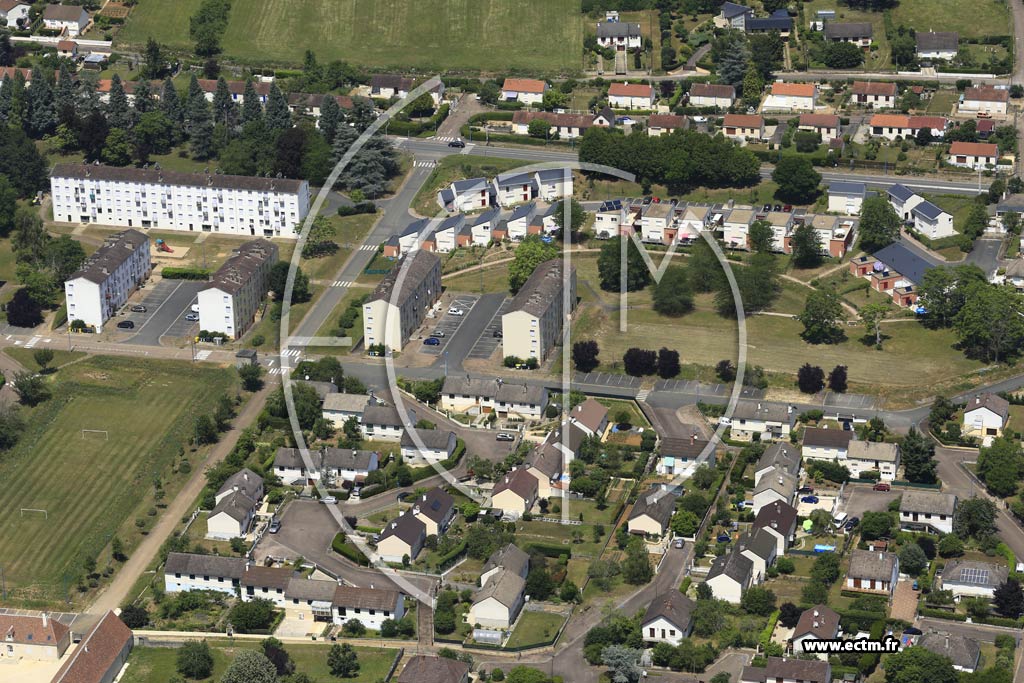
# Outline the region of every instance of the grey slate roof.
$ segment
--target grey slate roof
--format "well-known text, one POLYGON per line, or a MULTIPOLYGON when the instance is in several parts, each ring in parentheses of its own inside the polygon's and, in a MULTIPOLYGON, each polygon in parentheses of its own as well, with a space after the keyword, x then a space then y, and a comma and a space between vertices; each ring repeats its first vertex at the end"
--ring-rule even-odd
POLYGON ((527 462, 527 467, 535 469, 544 474, 549 480, 553 479, 562 473, 564 454, 551 443, 546 443, 537 447, 533 452, 533 454, 527 462))
POLYGON ((740 419, 776 422, 792 424, 795 418, 790 412, 788 404, 749 400, 739 400, 733 414, 733 420, 740 419))
POLYGON ((873 253, 875 258, 913 282, 918 284, 923 281, 924 273, 937 265, 929 261, 899 242, 895 242, 873 253))
POLYGON ((506 607, 512 607, 523 593, 526 584, 524 579, 519 575, 511 571, 504 570, 489 578, 485 585, 478 591, 474 599, 475 605, 489 598, 493 598, 506 607))
POLYGON ((597 38, 637 37, 641 35, 641 29, 639 23, 615 22, 600 22, 597 27, 597 38))
POLYGON ((241 578, 241 585, 262 588, 285 590, 296 573, 291 567, 271 567, 252 565, 247 567, 241 578))
MULTIPOLYGON (((566 169, 556 168, 540 169, 536 173, 537 178, 542 181, 560 181, 565 180, 566 169)), ((610 107, 604 107, 599 113, 607 117, 611 111, 610 107)), ((572 179, 572 175, 570 170, 568 179, 572 179)), ((614 121, 614 114, 612 111, 612 121, 614 121)))
POLYGON ((750 580, 753 569, 753 561, 743 555, 734 548, 733 551, 727 553, 719 557, 714 561, 710 570, 707 576, 707 581, 721 575, 725 575, 744 586, 750 580))
POLYGON ((897 445, 892 443, 872 442, 857 440, 851 440, 847 454, 848 459, 861 460, 872 460, 882 462, 898 462, 899 450, 897 445))
MULTIPOLYGON (((276 452, 273 464, 275 468, 280 467, 290 469, 301 469, 306 467, 299 448, 279 447, 276 452)), ((313 450, 309 454, 312 467, 315 469, 319 467, 321 463, 321 455, 319 451, 313 450)))
POLYGON ((789 31, 792 27, 793 21, 784 8, 776 11, 769 17, 751 17, 746 20, 745 27, 748 32, 759 31, 789 31))
POLYGON ((323 404, 323 409, 326 410, 348 412, 363 412, 369 401, 369 396, 364 394, 334 393, 325 397, 323 404))
POLYGON ((959 36, 957 32, 916 32, 916 47, 919 52, 925 51, 948 50, 957 51, 959 36))
MULTIPOLYGON (((557 297, 563 297, 563 260, 559 257, 539 264, 512 300, 508 312, 523 311, 540 318, 553 304, 557 297)), ((571 266, 571 274, 575 274, 575 267, 571 266)))
POLYGON ((51 172, 51 177, 79 179, 90 179, 118 182, 129 182, 245 190, 259 192, 297 193, 306 181, 278 178, 268 178, 253 176, 219 175, 209 175, 202 173, 188 173, 157 169, 144 169, 83 164, 57 164, 51 172))
POLYGON ((900 512, 910 512, 940 514, 952 516, 956 505, 956 498, 955 494, 910 489, 901 495, 900 512))
POLYGON ((834 194, 839 195, 864 197, 866 193, 866 187, 864 183, 841 181, 834 181, 829 183, 828 189, 830 195, 834 194))
POLYGON ((246 243, 236 249, 234 253, 216 272, 203 290, 215 288, 230 293, 236 292, 246 285, 254 274, 258 273, 266 262, 276 262, 278 255, 278 247, 271 242, 263 239, 258 239, 246 243))
POLYGON ((753 491, 753 496, 770 490, 775 492, 787 500, 791 499, 796 490, 798 481, 797 476, 780 470, 776 470, 767 473, 762 476, 753 491))
POLYGON ((536 204, 532 202, 527 203, 516 206, 507 220, 509 222, 529 217, 532 213, 536 211, 536 204))
POLYGON ((841 429, 808 428, 804 430, 803 439, 803 445, 806 446, 830 448, 847 448, 854 435, 853 431, 848 431, 841 429))
POLYGON ((506 490, 511 490, 521 499, 528 502, 532 500, 538 493, 538 484, 537 479, 524 468, 519 468, 501 478, 495 485, 492 491, 492 496, 500 493, 506 490))
POLYGON ((402 594, 397 591, 388 589, 368 588, 364 586, 358 587, 336 585, 332 601, 334 607, 339 607, 382 610, 390 611, 394 610, 402 594))
POLYGON ((521 576, 526 573, 529 565, 529 555, 511 542, 505 546, 493 552, 484 565, 482 573, 486 573, 496 567, 502 567, 509 571, 521 576))
POLYGON ((677 590, 671 590, 659 595, 652 600, 641 622, 642 626, 662 617, 677 627, 679 631, 684 633, 688 632, 692 619, 692 612, 696 604, 690 599, 677 590))
POLYGON ((508 173, 498 174, 495 178, 496 184, 500 186, 519 185, 531 185, 534 179, 533 174, 529 172, 514 171, 508 173))
POLYGON ((653 487, 647 491, 639 495, 628 518, 632 520, 645 515, 657 522, 664 528, 668 525, 675 510, 676 497, 666 492, 662 491, 657 487, 653 487))
POLYGON ((368 450, 358 450, 329 447, 323 449, 321 460, 324 469, 351 470, 356 472, 369 470, 372 461, 376 453, 368 450))
POLYGON ((969 670, 973 670, 978 666, 980 655, 980 644, 976 640, 957 635, 952 637, 947 634, 934 632, 925 634, 920 637, 916 644, 936 654, 949 658, 954 665, 969 670))
POLYGON ((1006 581, 1009 571, 1007 567, 990 563, 963 559, 952 559, 946 563, 942 575, 942 580, 944 587, 946 583, 951 582, 960 585, 967 585, 988 588, 994 588, 1006 581))
POLYGON ((731 2, 725 2, 721 7, 721 11, 725 19, 730 19, 737 16, 748 13, 752 13, 752 9, 748 7, 731 2))
POLYGON ((101 247, 83 262, 81 268, 71 275, 68 279, 84 278, 98 284, 106 280, 108 276, 129 259, 136 250, 147 244, 149 237, 137 230, 129 229, 108 236, 101 247))
POLYGON ((509 403, 538 405, 543 402, 545 394, 545 387, 537 385, 504 381, 499 384, 495 379, 472 378, 467 375, 450 375, 445 378, 442 393, 447 394, 470 396, 502 401, 509 403))
POLYGON ((816 659, 810 660, 804 660, 787 658, 769 657, 766 666, 763 668, 744 666, 740 676, 740 681, 757 681, 796 680, 805 683, 831 683, 831 668, 828 662, 816 659))
POLYGON ((776 501, 763 506, 758 513, 753 524, 753 528, 771 528, 785 536, 794 526, 797 519, 797 510, 786 502, 776 501))
POLYGON ((172 552, 168 554, 164 570, 166 574, 175 574, 205 576, 240 579, 245 570, 246 562, 245 558, 172 552))
POLYGON ((898 558, 894 553, 863 550, 853 550, 851 554, 849 576, 854 578, 890 581, 898 558))
POLYGON ((455 181, 451 184, 451 189, 458 195, 468 192, 479 191, 488 189, 488 183, 486 178, 482 177, 466 179, 455 181))
POLYGON ((454 498, 440 487, 434 487, 419 497, 408 501, 414 505, 414 510, 418 508, 419 513, 427 517, 436 523, 439 523, 446 519, 451 512, 454 506, 454 498))
MULTIPOLYGON (((362 424, 367 425, 376 425, 397 426, 401 427, 403 423, 401 416, 396 406, 390 405, 381 405, 368 405, 363 412, 362 420, 362 424)), ((412 422, 415 422, 415 418, 411 417, 412 422)))
POLYGON ((425 534, 426 529, 425 524, 414 515, 410 508, 394 520, 389 522, 379 536, 379 540, 383 540, 394 535, 410 546, 414 546, 425 534))
POLYGON ((333 581, 312 579, 300 577, 292 577, 283 591, 286 599, 311 600, 331 603, 334 597, 338 584, 333 581))
POLYGON ((984 394, 976 395, 968 400, 965 406, 965 411, 969 411, 981 408, 986 408, 1002 418, 1005 422, 1008 416, 1009 402, 997 394, 989 393, 984 394))
POLYGON ((401 447, 416 448, 417 445, 413 438, 411 432, 415 432, 423 446, 429 449, 446 449, 450 442, 450 438, 454 433, 450 431, 441 429, 415 429, 404 431, 401 440, 401 447))
POLYGON ((741 535, 737 543, 737 548, 741 551, 748 550, 767 562, 776 554, 777 545, 775 537, 769 532, 761 527, 741 535))
POLYGON ((912 209, 912 214, 933 221, 940 217, 944 212, 941 208, 929 201, 925 200, 920 203, 912 209))
POLYGON ((500 214, 500 210, 496 207, 492 207, 480 213, 469 217, 467 223, 469 227, 473 227, 493 221, 496 216, 500 214))
POLYGON ((396 306, 400 307, 417 292, 420 286, 427 278, 434 268, 440 268, 440 259, 436 254, 423 250, 417 250, 402 257, 377 286, 368 301, 383 300, 392 303, 392 291, 404 267, 405 273, 401 291, 395 296, 393 302, 396 306), (408 266, 404 265, 409 262, 408 266))
POLYGON ((397 679, 397 683, 460 683, 467 678, 470 667, 467 663, 452 659, 431 655, 415 655, 408 662, 397 679))
POLYGON ((256 500, 259 489, 263 486, 263 479, 248 468, 243 468, 228 478, 221 487, 218 492, 222 492, 230 490, 237 487, 239 491, 256 500))
POLYGON ((789 443, 777 442, 768 446, 758 461, 754 472, 760 472, 767 469, 780 469, 787 474, 796 475, 799 471, 801 456, 797 447, 789 443))
POLYGON ((84 11, 81 6, 50 4, 45 7, 43 14, 44 19, 56 21, 78 21, 84 11))
POLYGON ((873 34, 872 24, 867 22, 829 22, 825 24, 824 32, 827 39, 849 39, 870 38, 873 34))
POLYGON ((830 639, 835 637, 838 631, 840 623, 840 615, 826 605, 816 605, 802 613, 793 633, 793 639, 806 635, 811 635, 819 639, 830 639))
POLYGON ((251 513, 257 501, 241 492, 232 492, 221 499, 211 512, 209 517, 224 513, 239 522, 244 521, 251 513))
POLYGON ((900 184, 897 184, 890 186, 887 192, 890 197, 898 200, 904 202, 914 196, 914 192, 904 185, 900 184))
POLYGON ((687 460, 697 458, 708 444, 707 440, 695 438, 663 437, 659 444, 659 452, 661 456, 681 458, 687 460))

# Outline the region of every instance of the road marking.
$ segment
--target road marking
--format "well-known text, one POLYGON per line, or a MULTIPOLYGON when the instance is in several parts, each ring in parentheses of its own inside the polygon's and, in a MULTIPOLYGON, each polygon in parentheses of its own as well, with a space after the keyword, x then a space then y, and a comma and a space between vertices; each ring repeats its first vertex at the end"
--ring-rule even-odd
POLYGON ((370 244, 364 244, 359 247, 359 251, 376 251, 378 247, 374 245, 370 244))
POLYGON ((423 168, 433 168, 437 166, 437 162, 432 160, 415 160, 414 163, 414 167, 423 168))
POLYGON ((33 348, 42 338, 38 336, 33 336, 30 341, 25 344, 25 348, 33 348))
POLYGON ((271 368, 268 372, 269 375, 283 375, 285 371, 283 368, 271 368))
POLYGON ((285 349, 280 354, 281 356, 294 357, 298 357, 301 353, 301 349, 285 349))
POLYGON ((212 351, 208 350, 202 350, 197 352, 196 352, 195 356, 196 360, 202 361, 207 359, 211 355, 212 351))
POLYGON ((332 287, 340 287, 345 288, 353 286, 353 281, 344 280, 336 280, 332 285, 332 287))

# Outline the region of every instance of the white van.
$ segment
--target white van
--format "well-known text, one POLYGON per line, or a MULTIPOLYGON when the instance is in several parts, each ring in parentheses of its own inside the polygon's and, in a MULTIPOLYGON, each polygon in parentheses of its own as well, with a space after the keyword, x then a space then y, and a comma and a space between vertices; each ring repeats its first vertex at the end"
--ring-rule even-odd
POLYGON ((848 518, 848 513, 844 512, 840 512, 834 516, 833 522, 833 526, 837 529, 842 528, 848 518))

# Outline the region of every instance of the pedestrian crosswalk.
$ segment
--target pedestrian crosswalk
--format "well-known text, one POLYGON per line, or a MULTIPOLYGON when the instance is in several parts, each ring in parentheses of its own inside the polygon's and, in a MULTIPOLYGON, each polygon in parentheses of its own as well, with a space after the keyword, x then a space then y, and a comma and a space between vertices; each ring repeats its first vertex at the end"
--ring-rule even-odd
POLYGON ((437 166, 437 162, 433 160, 414 160, 414 167, 419 168, 433 168, 437 166))
POLYGON ((646 400, 650 393, 650 391, 646 389, 643 389, 638 392, 636 399, 639 402, 646 400))
POLYGON ((450 142, 462 139, 455 136, 435 136, 434 139, 438 141, 446 142, 450 142))
POLYGON ((198 361, 206 360, 211 355, 212 351, 208 350, 201 350, 196 352, 195 359, 198 361))
POLYGON ((38 336, 34 336, 25 344, 25 348, 32 348, 42 340, 42 337, 38 336))
POLYGON ((284 356, 297 358, 301 353, 301 349, 286 349, 281 351, 279 355, 284 356))
POLYGON ((359 247, 359 251, 376 251, 378 247, 372 244, 364 244, 359 247))
POLYGON ((268 369, 268 375, 283 375, 286 369, 278 367, 268 369))
POLYGON ((353 286, 353 282, 348 280, 337 280, 333 282, 332 287, 336 287, 345 288, 353 286))

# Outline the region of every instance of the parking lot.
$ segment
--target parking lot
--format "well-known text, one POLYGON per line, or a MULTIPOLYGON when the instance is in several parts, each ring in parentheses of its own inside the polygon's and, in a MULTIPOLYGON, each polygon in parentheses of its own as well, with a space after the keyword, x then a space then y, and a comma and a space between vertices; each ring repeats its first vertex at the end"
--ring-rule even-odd
MULTIPOLYGON (((797 507, 797 514, 802 517, 809 517, 814 510, 824 510, 830 514, 834 514, 836 507, 836 499, 831 496, 815 496, 819 499, 817 503, 807 503, 800 501, 797 507)), ((798 499, 805 497, 807 495, 801 495, 798 499)))
MULTIPOLYGON (((728 397, 731 392, 731 385, 725 384, 707 384, 692 380, 659 380, 655 382, 654 391, 662 391, 693 394, 700 396, 728 397)), ((766 391, 752 387, 742 387, 741 398, 757 399, 764 398, 766 391)))
POLYGON ((502 327, 502 317, 509 309, 511 305, 511 298, 504 298, 500 306, 476 341, 467 357, 471 359, 488 360, 502 343, 501 331, 502 327))
POLYGON ((626 388, 639 388, 642 384, 642 378, 609 373, 575 373, 572 381, 577 384, 594 384, 626 388))
POLYGON ((824 403, 830 406, 835 406, 852 410, 872 410, 875 406, 875 401, 873 397, 865 395, 851 394, 844 394, 828 391, 825 396, 824 403))
POLYGON ((843 497, 837 510, 847 513, 851 517, 863 517, 864 512, 871 511, 877 512, 886 511, 890 502, 901 496, 901 491, 895 489, 887 492, 875 491, 869 485, 857 485, 847 484, 843 497))
POLYGON ((444 308, 440 319, 430 327, 430 320, 425 325, 424 334, 426 339, 429 335, 442 332, 444 336, 439 338, 439 344, 435 345, 422 344, 422 352, 431 355, 440 355, 445 349, 466 319, 479 298, 473 295, 458 294, 452 299, 447 308, 444 308), (453 315, 447 311, 452 308, 460 309, 464 315, 453 315))
POLYGON ((198 292, 207 283, 181 280, 162 280, 153 286, 142 291, 141 300, 137 294, 126 308, 126 314, 115 318, 115 323, 124 320, 131 320, 135 325, 135 329, 125 331, 133 334, 124 340, 126 343, 159 346, 162 337, 167 336, 181 338, 198 329, 198 323, 185 320, 185 316, 190 312, 190 306, 196 299, 198 292), (146 312, 130 312, 130 306, 140 303, 146 307, 146 312))

